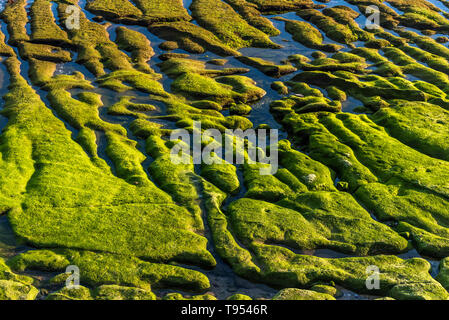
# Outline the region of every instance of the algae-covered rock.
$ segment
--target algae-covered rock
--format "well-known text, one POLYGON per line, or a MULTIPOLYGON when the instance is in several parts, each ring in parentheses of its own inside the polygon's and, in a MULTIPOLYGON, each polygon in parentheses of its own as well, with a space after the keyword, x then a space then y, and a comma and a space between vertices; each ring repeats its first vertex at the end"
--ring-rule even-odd
POLYGON ((289 93, 289 89, 288 88, 284 83, 279 81, 276 81, 272 83, 271 88, 279 93, 279 94, 286 95, 289 93))
POLYGON ((178 293, 171 293, 166 295, 161 299, 166 300, 218 300, 212 295, 208 294, 193 296, 184 296, 178 293))
POLYGON ((289 289, 284 289, 277 293, 273 298, 273 300, 335 300, 335 298, 331 295, 324 293, 323 293, 307 290, 292 288, 287 288, 289 289))
POLYGON ((306 22, 290 20, 279 17, 275 19, 285 22, 285 27, 286 31, 292 34, 294 40, 301 43, 306 46, 312 49, 319 49, 328 52, 336 52, 344 47, 336 44, 324 44, 323 42, 324 40, 322 35, 319 30, 314 27, 310 24, 306 22))
POLYGON ((39 292, 36 288, 30 285, 23 284, 23 283, 10 280, 0 280, 0 300, 34 300, 39 292))
POLYGON ((20 271, 24 271, 28 269, 46 271, 60 271, 65 269, 70 263, 66 258, 53 252, 49 250, 33 250, 16 256, 8 261, 8 265, 14 270, 20 271))
POLYGON ((447 258, 443 258, 445 259, 442 259, 439 265, 439 272, 436 278, 437 281, 441 283, 443 287, 447 290, 449 289, 449 263, 449 259, 447 258))
POLYGON ((76 289, 76 287, 72 288, 65 287, 55 292, 49 294, 46 298, 46 300, 84 300, 82 301, 89 300, 93 300, 92 295, 90 289, 82 286, 78 286, 76 289))
POLYGON ((116 285, 104 285, 95 289, 95 299, 102 300, 156 300, 155 294, 148 290, 141 289, 139 288, 118 286, 116 285))
POLYGON ((268 35, 250 25, 237 13, 233 9, 233 8, 224 2, 215 0, 194 0, 191 6, 192 14, 201 26, 211 31, 227 45, 235 49, 239 49, 246 46, 250 46, 266 48, 279 48, 280 46, 274 43, 269 39, 268 35))
POLYGON ((344 193, 305 193, 297 196, 295 200, 282 200, 279 206, 258 200, 242 199, 233 202, 228 209, 231 221, 238 237, 246 243, 257 241, 282 244, 298 249, 307 250, 326 247, 344 252, 362 254, 381 252, 387 253, 404 251, 408 246, 407 241, 385 226, 372 220, 367 212, 357 205, 355 201, 344 193), (342 212, 351 212, 348 215, 342 212), (326 209, 326 213, 320 211, 326 209), (347 231, 348 226, 352 227, 347 231))
POLYGON ((449 295, 446 290, 440 286, 435 284, 428 284, 416 283, 418 284, 407 285, 403 285, 399 284, 392 288, 390 292, 391 297, 395 299, 404 300, 449 300, 449 295))
POLYGON ((25 276, 14 274, 6 264, 2 258, 0 258, 0 300, 34 300, 39 293, 38 289, 32 286, 33 280, 32 278, 25 276))
MULTIPOLYGON (((16 265, 24 270, 34 270, 57 271, 61 271, 61 262, 67 262, 79 268, 81 284, 96 287, 106 284, 117 285, 108 289, 116 289, 120 291, 121 286, 132 286, 146 290, 150 290, 152 286, 157 287, 171 286, 171 287, 195 291, 202 291, 209 288, 210 284, 206 276, 199 272, 172 265, 146 262, 131 256, 122 256, 111 254, 97 253, 85 251, 80 252, 73 250, 58 250, 54 251, 46 250, 36 250, 22 254, 12 259, 12 265, 16 265), (101 272, 104 265, 108 265, 107 272, 101 272)), ((56 284, 63 284, 67 278, 68 273, 62 273, 51 279, 51 283, 56 284)), ((26 283, 33 282, 30 278, 24 277, 26 283)), ((17 276, 20 281, 25 282, 20 278, 24 276, 17 276)))
POLYGON ((251 112, 252 108, 248 105, 238 103, 240 104, 232 104, 230 108, 230 114, 244 116, 244 115, 248 115, 251 112))
POLYGON ((310 288, 310 290, 315 291, 320 293, 324 293, 330 295, 334 297, 338 296, 340 292, 339 291, 338 289, 332 286, 320 284, 317 284, 310 288))
POLYGON ((287 249, 278 246, 254 244, 253 248, 267 269, 264 278, 268 283, 286 286, 293 286, 304 287, 325 279, 357 292, 375 295, 392 296, 393 289, 398 286, 394 292, 402 299, 412 299, 419 297, 429 299, 447 299, 448 294, 438 282, 433 279, 429 273, 430 265, 427 261, 418 258, 403 260, 394 256, 381 255, 370 257, 345 258, 329 259, 311 256, 295 254, 287 249), (366 284, 368 268, 373 266, 379 267, 379 289, 368 289, 366 284))
POLYGON ((228 297, 227 300, 252 300, 252 298, 246 295, 240 294, 235 294, 233 295, 228 297))
POLYGON ((209 181, 222 190, 227 193, 234 194, 238 192, 240 188, 240 183, 238 178, 237 173, 236 167, 230 164, 218 163, 209 165, 205 164, 202 165, 201 174, 205 179, 209 181))
POLYGON ((241 54, 224 43, 213 33, 190 22, 173 22, 171 23, 157 23, 153 24, 148 28, 151 32, 166 40, 176 42, 177 46, 191 53, 203 53, 207 50, 223 56, 237 56, 241 54))
POLYGON ((277 78, 296 71, 297 69, 290 65, 275 65, 274 63, 258 58, 252 57, 240 56, 236 58, 241 62, 247 65, 252 66, 256 68, 264 73, 269 76, 277 78))

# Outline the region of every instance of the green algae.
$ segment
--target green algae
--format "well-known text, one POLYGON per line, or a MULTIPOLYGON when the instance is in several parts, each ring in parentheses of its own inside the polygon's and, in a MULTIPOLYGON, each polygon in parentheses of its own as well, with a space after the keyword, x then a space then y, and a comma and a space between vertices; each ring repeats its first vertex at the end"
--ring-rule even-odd
POLYGON ((311 0, 247 0, 250 2, 256 4, 260 11, 267 13, 270 13, 277 12, 275 13, 294 11, 298 9, 310 7, 314 4, 311 0))
POLYGON ((0 259, 0 300, 34 300, 38 294, 38 290, 32 285, 33 279, 29 277, 15 274, 11 270, 5 263, 1 257, 0 259))
MULTIPOLYGON (((298 91, 300 96, 293 96, 286 97, 281 100, 275 101, 269 105, 273 112, 286 113, 290 112, 291 109, 298 113, 305 113, 321 111, 336 112, 341 111, 341 103, 338 101, 332 101, 328 99, 321 96, 313 96, 303 97, 304 87, 303 85, 298 85, 298 83, 294 83, 292 89, 298 91)), ((317 93, 318 91, 313 90, 307 85, 305 86, 306 92, 312 92, 317 93)))
MULTIPOLYGON (((328 72, 345 71, 353 73, 364 73, 367 66, 366 62, 363 58, 357 57, 356 61, 348 59, 342 61, 334 58, 335 56, 331 58, 317 58, 310 63, 306 62, 299 63, 300 68, 305 71, 321 71, 328 72)), ((346 55, 350 55, 347 52, 346 55)))
POLYGON ((186 22, 174 22, 170 23, 164 23, 152 24, 149 28, 149 30, 164 39, 176 42, 179 47, 191 53, 203 53, 207 50, 223 56, 238 56, 240 53, 224 43, 213 33, 192 23, 186 22))
POLYGON ((116 285, 102 285, 96 289, 95 295, 95 299, 100 300, 156 300, 155 294, 150 291, 138 288, 118 286, 116 285))
POLYGON ((46 300, 55 301, 60 301, 67 300, 72 301, 79 300, 84 301, 89 300, 93 300, 90 290, 88 288, 81 286, 77 287, 79 288, 71 288, 65 287, 58 291, 50 294, 46 297, 46 300))
POLYGON ((279 93, 279 94, 286 95, 289 93, 289 88, 281 81, 276 81, 271 84, 271 88, 279 93))
POLYGON ((436 280, 441 283, 443 287, 447 290, 449 287, 449 282, 448 265, 449 259, 445 258, 443 259, 442 259, 439 265, 439 272, 437 276, 436 275, 436 280))
MULTIPOLYGON (((116 178, 93 163, 81 147, 72 140, 62 123, 46 108, 33 91, 16 72, 17 62, 8 60, 10 72, 14 75, 10 86, 10 93, 5 96, 7 115, 10 120, 4 135, 10 137, 11 141, 35 141, 37 147, 31 159, 31 142, 22 142, 20 152, 24 170, 17 174, 15 181, 3 185, 3 196, 5 200, 27 187, 28 193, 26 197, 14 197, 9 200, 10 206, 15 208, 9 214, 10 221, 17 236, 27 242, 41 247, 50 246, 74 247, 120 253, 137 254, 138 242, 142 244, 142 256, 149 257, 156 253, 155 259, 169 260, 183 251, 182 256, 188 259, 185 251, 178 246, 179 252, 170 258, 170 250, 160 251, 161 244, 155 244, 168 235, 166 246, 172 241, 184 240, 191 249, 196 240, 200 247, 206 244, 205 239, 191 231, 193 221, 186 210, 171 203, 169 196, 156 188, 148 181, 143 186, 133 186, 116 178), (179 218, 180 233, 172 233, 174 219, 166 228, 170 236, 154 226, 158 212, 166 217, 170 212, 179 218), (156 241, 153 249, 138 237, 127 237, 127 232, 140 235, 150 241, 156 241), (82 228, 73 228, 71 220, 66 217, 78 215, 77 221, 82 228), (115 251, 106 240, 111 237, 115 239, 115 251), (103 222, 113 217, 118 218, 108 226, 103 222), (53 128, 50 132, 41 130, 43 125, 53 128), (124 229, 116 229, 116 224, 127 225, 124 229), (34 114, 37 109, 40 116, 30 118, 30 114, 34 114), (28 129, 18 131, 14 129, 25 125, 28 129), (26 126, 30 121, 34 121, 40 125, 26 126), (17 207, 18 201, 24 201, 24 207, 17 207), (135 226, 141 226, 143 230, 136 233, 135 226), (35 228, 34 218, 39 222, 39 228, 35 228), (94 235, 86 239, 84 232, 94 235), (60 225, 57 231, 53 229, 54 224, 60 225), (61 152, 54 152, 59 144, 61 152), (146 217, 148 225, 143 222, 142 217, 146 217), (164 252, 165 258, 156 252, 164 252), (20 90, 21 94, 17 95, 14 90, 20 90), (144 235, 149 232, 158 236, 144 235), (65 170, 67 166, 72 167, 70 171, 65 170), (41 196, 44 189, 46 196, 41 196), (102 236, 103 232, 109 236, 102 236), (32 175, 33 180, 28 182, 32 175)), ((12 159, 3 161, 2 169, 11 172, 7 165, 12 159)), ((211 256, 204 250, 205 258, 210 262, 211 256)))
POLYGON ((154 52, 149 41, 146 36, 137 31, 132 30, 125 27, 118 27, 116 30, 117 37, 116 41, 120 49, 125 50, 131 53, 131 57, 135 65, 136 69, 141 71, 151 73, 152 71, 147 63, 154 54, 154 52))
POLYGON ((166 74, 170 77, 175 78, 180 75, 184 73, 196 73, 202 75, 213 77, 245 73, 249 71, 249 69, 243 68, 224 68, 219 70, 213 69, 206 69, 206 63, 204 62, 182 57, 172 56, 174 57, 169 57, 163 62, 158 64, 162 72, 166 74))
POLYGON ((230 114, 233 115, 237 115, 244 116, 250 114, 252 110, 251 106, 241 103, 237 104, 233 103, 230 107, 230 114))
POLYGON ((345 92, 333 86, 328 86, 330 87, 326 87, 326 92, 327 90, 328 95, 332 100, 345 101, 347 100, 347 96, 345 92))
POLYGON ((394 298, 409 299, 415 299, 419 298, 440 300, 448 298, 448 294, 440 284, 432 278, 428 272, 431 266, 426 260, 416 258, 407 260, 403 260, 394 256, 384 256, 380 255, 372 257, 329 259, 295 254, 287 249, 275 246, 259 245, 253 245, 259 259, 265 266, 266 281, 273 284, 280 283, 287 287, 296 286, 305 286, 314 282, 325 281, 334 281, 334 282, 361 293, 386 295, 394 298), (366 286, 366 268, 374 265, 380 268, 380 290, 368 290, 366 286))
POLYGON ((346 25, 339 23, 332 18, 323 14, 319 11, 314 9, 307 9, 296 12, 300 17, 314 24, 321 30, 331 39, 344 44, 349 44, 353 42, 358 40, 358 36, 354 34, 352 30, 346 25))
POLYGON ((333 73, 320 71, 306 71, 295 76, 292 80, 304 82, 325 88, 329 86, 334 86, 348 93, 352 96, 364 102, 367 107, 377 111, 384 104, 383 100, 400 99, 414 101, 425 101, 427 97, 422 91, 414 87, 402 87, 403 81, 398 87, 398 85, 379 76, 372 75, 366 76, 357 76, 352 73, 343 73, 345 70, 340 70, 333 73), (376 98, 378 102, 371 100, 376 98))
POLYGON ((184 296, 179 293, 169 293, 163 297, 163 300, 218 300, 212 295, 208 294, 192 296, 184 296))
POLYGON ((355 20, 360 14, 352 9, 348 7, 341 5, 343 6, 335 6, 331 8, 325 8, 322 12, 326 15, 332 18, 337 22, 343 25, 346 25, 357 38, 360 41, 367 41, 374 40, 374 35, 360 28, 358 24, 355 20))
POLYGON ((156 300, 156 295, 149 290, 138 288, 114 285, 103 285, 91 290, 82 286, 75 288, 69 289, 65 287, 57 291, 50 294, 46 297, 46 300, 83 300, 83 301, 96 299, 94 300, 156 300))
POLYGON ((169 51, 178 49, 179 47, 178 43, 174 41, 165 41, 159 45, 159 48, 163 50, 169 51))
POLYGON ((272 77, 279 78, 287 74, 297 71, 297 69, 290 65, 275 65, 274 63, 258 58, 252 57, 240 56, 236 59, 247 65, 254 67, 262 72, 267 75, 272 77))
POLYGON ((399 252, 407 248, 407 242, 390 229, 379 223, 374 222, 364 210, 357 206, 355 201, 343 194, 305 193, 292 201, 283 199, 279 204, 290 208, 285 208, 262 201, 242 199, 232 203, 228 209, 234 229, 244 243, 257 242, 288 245, 290 247, 303 250, 308 250, 320 248, 329 248, 340 251, 365 255, 369 253, 382 252, 399 252), (344 212, 351 212, 351 216, 346 216, 335 209, 331 209, 333 200, 346 208, 344 212), (344 232, 345 228, 350 225, 352 232, 344 232), (317 205, 320 209, 314 210, 317 205), (320 210, 326 210, 321 214, 320 210))
POLYGON ((151 291, 138 288, 113 285, 103 285, 93 290, 91 290, 85 287, 81 286, 72 289, 64 288, 50 294, 46 298, 46 300, 80 300, 84 301, 89 300, 156 300, 156 296, 151 291))
POLYGON ((309 290, 298 289, 294 288, 288 288, 282 290, 276 294, 273 298, 273 300, 336 300, 330 295, 325 293, 321 293, 309 290))
POLYGON ((240 294, 235 294, 231 296, 226 299, 227 300, 252 300, 252 298, 246 295, 240 294))
POLYGON ((135 97, 131 96, 122 96, 118 102, 114 104, 109 107, 107 113, 113 115, 118 115, 131 116, 137 118, 142 118, 147 119, 149 116, 142 112, 154 111, 157 108, 152 105, 146 104, 141 104, 130 102, 135 97))
POLYGON ((119 22, 139 22, 142 18, 142 11, 133 5, 131 1, 125 0, 118 0, 113 1, 107 0, 95 0, 87 3, 86 9, 94 13, 108 18, 109 19, 119 22))
POLYGON ((332 286, 320 284, 317 284, 310 288, 310 290, 330 295, 333 297, 339 296, 341 294, 338 289, 332 286))
MULTIPOLYGON (((405 228, 406 224, 401 224, 400 230, 412 233, 412 239, 419 251, 432 256, 444 256, 447 247, 445 222, 447 218, 445 206, 444 191, 437 191, 434 196, 426 186, 425 176, 433 173, 435 169, 427 161, 434 162, 435 168, 446 164, 426 156, 392 139, 381 129, 375 127, 366 117, 356 123, 348 120, 356 116, 346 114, 337 117, 343 122, 333 120, 335 116, 328 116, 319 120, 324 126, 317 125, 317 120, 316 116, 285 118, 286 123, 293 122, 309 135, 308 142, 311 156, 332 167, 344 181, 349 182, 349 190, 356 190, 355 196, 359 200, 382 221, 401 221, 409 223, 410 227, 405 228), (376 147, 382 150, 393 148, 386 154, 375 156, 375 143, 388 143, 388 146, 376 147), (366 139, 370 136, 369 132, 374 135, 383 134, 382 138, 378 137, 366 144, 361 138, 366 139), (419 161, 427 162, 422 169, 416 168, 419 161), (364 127, 367 131, 362 134, 360 130, 350 131, 356 127, 360 128, 364 127), (393 155, 389 161, 389 156, 394 149, 402 155, 393 155), (410 164, 405 164, 408 158, 407 153, 414 168, 409 168, 410 164), (394 161, 394 168, 389 169, 387 162, 394 161), (377 179, 381 179, 386 185, 375 183, 377 179), (364 145, 363 149, 355 146, 360 144, 364 145), (337 139, 331 135, 336 134, 337 139), (397 170, 401 173, 396 174, 397 170)), ((433 177, 431 188, 444 187, 444 182, 434 185, 439 178, 433 177)))
POLYGON ((186 290, 201 291, 209 288, 209 282, 207 278, 199 272, 172 265, 147 262, 131 256, 125 256, 103 253, 97 253, 86 251, 80 251, 59 249, 54 251, 44 250, 35 250, 19 255, 8 262, 13 268, 16 267, 22 270, 59 271, 63 270, 67 265, 76 265, 80 270, 80 278, 81 284, 93 287, 101 287, 102 285, 129 286, 148 290, 152 287, 158 288, 173 287, 186 290), (102 269, 106 264, 108 267, 106 272, 102 269))
POLYGON ((20 55, 25 59, 34 59, 45 60, 53 62, 68 62, 72 60, 70 52, 63 50, 59 47, 43 44, 39 44, 27 42, 23 42, 18 45, 20 55))
POLYGON ((228 194, 237 194, 240 188, 240 183, 237 174, 237 169, 232 165, 228 163, 225 164, 220 163, 216 164, 203 164, 201 170, 201 176, 219 188, 223 191, 228 194))
POLYGON ((257 28, 267 34, 272 36, 276 36, 280 34, 280 31, 275 28, 272 23, 268 18, 263 17, 259 11, 257 10, 257 6, 245 0, 227 0, 226 2, 231 6, 251 25, 256 28, 257 28))
POLYGON ((34 287, 29 285, 21 284, 23 283, 7 280, 0 280, 0 300, 34 300, 38 294, 38 290, 34 287))
POLYGON ((380 0, 348 0, 348 3, 352 4, 357 6, 360 11, 366 16, 370 16, 371 13, 366 9, 370 6, 375 5, 379 9, 380 13, 380 23, 382 27, 389 28, 393 28, 397 27, 400 22, 400 15, 396 13, 396 11, 391 8, 380 0))
POLYGON ((247 77, 241 76, 224 76, 213 79, 193 72, 184 72, 174 80, 171 85, 173 92, 182 94, 188 98, 199 100, 209 100, 214 101, 222 105, 225 105, 234 102, 242 102, 244 103, 258 100, 265 95, 265 91, 255 86, 255 81, 247 77))
MULTIPOLYGON (((104 67, 113 71, 123 69, 132 69, 130 58, 123 52, 119 50, 117 45, 109 39, 109 35, 105 26, 90 21, 81 10, 79 20, 79 28, 72 28, 68 30, 68 35, 73 45, 78 53, 77 62, 85 65, 88 70, 92 72, 96 76, 100 76, 105 74, 104 67)), ((67 19, 68 13, 67 8, 68 4, 64 2, 59 2, 58 9, 60 19, 67 19)))
POLYGON ((20 0, 15 2, 11 5, 6 6, 2 12, 1 17, 7 25, 7 29, 9 34, 8 44, 12 45, 16 45, 22 41, 30 40, 25 27, 28 20, 27 13, 25 8, 27 1, 25 0, 20 0))
POLYGON ((448 112, 435 105, 420 102, 399 103, 390 108, 381 110, 374 115, 373 120, 387 129, 389 134, 406 144, 430 156, 446 160, 449 160, 447 156, 448 154, 446 132, 445 125, 448 120, 448 112))
POLYGON ((226 198, 225 194, 214 186, 206 183, 203 186, 205 197, 205 206, 207 210, 207 220, 209 225, 216 250, 224 260, 232 266, 234 272, 244 277, 252 279, 259 279, 258 273, 260 272, 260 269, 253 260, 252 254, 238 243, 231 232, 227 216, 221 209, 221 206, 226 198))
POLYGON ((14 55, 14 52, 12 48, 5 43, 5 35, 0 30, 0 55, 3 56, 10 56, 14 55))
POLYGON ((250 25, 235 12, 232 7, 222 1, 214 0, 194 0, 191 6, 192 14, 200 25, 211 31, 227 45, 235 49, 250 46, 266 48, 280 48, 280 46, 274 43, 269 39, 268 35, 250 25))
POLYGON ((156 0, 152 1, 138 0, 133 0, 133 2, 142 12, 146 20, 150 23, 165 21, 163 22, 172 21, 180 21, 184 20, 189 21, 191 19, 181 0, 156 0))
POLYGON ((51 9, 51 2, 47 0, 38 0, 33 2, 30 10, 31 22, 31 40, 34 42, 49 44, 66 46, 71 44, 68 38, 67 33, 60 28, 55 22, 55 18, 51 9))
POLYGON ((267 175, 263 176, 259 174, 262 166, 257 164, 248 164, 244 166, 244 176, 245 184, 249 190, 245 193, 245 197, 256 199, 264 199, 268 201, 277 201, 289 194, 292 194, 293 192, 288 185, 283 182, 276 177, 271 175, 267 175))
POLYGON ((159 22, 186 21, 192 20, 191 18, 183 6, 181 0, 170 0, 166 1, 160 0, 151 1, 151 3, 140 0, 133 1, 123 0, 94 0, 86 4, 86 9, 96 14, 107 18, 117 23, 147 25, 159 22))
POLYGON ((328 52, 335 52, 341 49, 343 47, 335 44, 323 44, 323 37, 320 31, 312 26, 311 24, 305 22, 299 21, 290 20, 283 18, 279 17, 275 19, 282 21, 285 21, 285 27, 286 31, 292 34, 294 40, 310 48, 322 50, 328 52))
POLYGON ((70 263, 66 258, 57 254, 52 251, 48 250, 37 250, 35 251, 29 251, 23 254, 16 256, 12 258, 7 262, 10 267, 14 270, 22 272, 28 269, 38 270, 45 271, 61 271, 65 269, 70 263))
POLYGON ((100 77, 96 81, 100 87, 104 87, 120 92, 131 90, 131 88, 142 92, 159 96, 163 97, 167 97, 168 95, 165 91, 161 83, 157 81, 161 76, 157 74, 153 73, 149 74, 135 70, 119 70, 105 75, 100 77))

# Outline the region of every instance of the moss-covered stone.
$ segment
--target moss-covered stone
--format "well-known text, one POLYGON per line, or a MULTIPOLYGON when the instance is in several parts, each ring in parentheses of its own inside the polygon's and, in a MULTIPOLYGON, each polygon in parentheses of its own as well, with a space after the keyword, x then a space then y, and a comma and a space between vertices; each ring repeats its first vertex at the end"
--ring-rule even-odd
POLYGON ((324 293, 332 296, 335 297, 339 294, 339 290, 336 288, 332 286, 320 284, 317 284, 310 288, 310 290, 315 291, 320 293, 324 293))
POLYGON ((51 2, 47 0, 38 0, 33 2, 30 9, 31 23, 31 40, 34 42, 56 45, 69 46, 71 43, 68 38, 67 33, 58 26, 55 21, 55 18, 51 9, 51 2))
POLYGON ((354 200, 345 194, 320 192, 300 194, 293 200, 284 200, 279 203, 280 206, 261 201, 246 199, 241 199, 232 203, 228 209, 233 226, 241 240, 248 244, 254 241, 266 243, 277 243, 286 245, 296 249, 309 250, 319 248, 330 248, 344 252, 362 254, 381 252, 401 252, 408 248, 407 242, 386 226, 371 220, 368 213, 358 206, 354 200), (343 205, 345 207, 344 212, 351 212, 347 216, 340 211, 343 205), (343 231, 351 224, 351 231, 347 232, 343 231), (340 204, 338 208, 332 208, 336 203, 340 204), (326 213, 320 211, 326 209, 326 213))
POLYGON ((321 293, 314 291, 300 289, 292 288, 287 288, 289 289, 284 289, 278 292, 273 298, 273 300, 336 300, 330 295, 325 293, 321 293))
POLYGON ((340 24, 331 17, 325 15, 319 11, 314 9, 307 9, 305 10, 298 11, 298 15, 302 18, 316 25, 320 29, 331 39, 344 44, 349 44, 355 41, 359 38, 353 32, 347 25, 340 24))
POLYGON ((287 74, 297 71, 297 69, 290 65, 276 65, 273 63, 259 58, 251 57, 241 56, 236 58, 241 62, 245 64, 256 68, 266 74, 266 75, 278 78, 287 74))
POLYGON ((279 17, 275 19, 285 22, 285 27, 286 31, 292 34, 294 40, 310 48, 315 49, 319 49, 328 52, 336 52, 344 47, 336 44, 323 44, 324 39, 320 31, 307 22, 291 20, 279 17))
POLYGON ((8 261, 8 265, 14 270, 23 272, 27 269, 39 270, 44 271, 60 271, 65 269, 70 263, 66 258, 57 254, 52 251, 48 250, 33 250, 20 255, 16 256, 8 261))
POLYGON ((0 258, 0 300, 34 300, 39 292, 35 287, 31 285, 33 283, 33 279, 29 277, 20 275, 14 274, 6 264, 2 258, 0 258))
POLYGON ((192 14, 199 24, 211 31, 227 45, 234 49, 238 49, 249 46, 273 48, 280 48, 280 46, 272 42, 266 34, 250 25, 227 4, 221 1, 215 0, 194 0, 191 6, 192 14))
POLYGON ((26 25, 28 20, 27 13, 25 7, 28 1, 24 0, 19 0, 7 6, 1 13, 1 17, 7 25, 7 29, 9 34, 9 38, 8 43, 11 45, 16 45, 22 41, 26 41, 30 39, 27 33, 26 29, 26 25))
POLYGON ((279 81, 276 81, 272 83, 271 88, 279 93, 279 94, 286 95, 289 93, 289 89, 288 88, 283 82, 279 81))
POLYGON ((227 300, 252 300, 252 298, 246 295, 240 294, 235 294, 227 298, 227 300))
POLYGON ((148 290, 141 289, 139 288, 118 286, 116 285, 103 285, 95 289, 95 294, 94 292, 95 299, 100 300, 156 300, 155 294, 148 290))
POLYGON ((86 9, 96 14, 121 23, 138 23, 144 20, 143 14, 141 10, 134 5, 131 1, 125 0, 95 0, 87 3, 86 9))
POLYGON ((262 16, 255 5, 245 0, 226 0, 226 2, 236 10, 248 23, 254 27, 259 29, 265 33, 272 36, 276 36, 280 34, 280 31, 275 28, 272 23, 268 18, 262 16))
POLYGON ((313 6, 315 4, 309 0, 250 0, 248 1, 257 5, 258 9, 266 13, 271 13, 275 12, 278 13, 282 12, 295 11, 298 9, 309 7, 313 6))
POLYGON ((89 300, 93 300, 90 289, 82 286, 77 287, 79 288, 71 288, 65 287, 53 293, 49 294, 46 298, 46 300, 80 300, 84 301, 89 300))
POLYGON ((152 71, 147 63, 154 54, 154 52, 149 41, 146 36, 141 33, 137 31, 132 30, 125 27, 118 27, 116 30, 117 37, 116 41, 120 49, 125 50, 131 53, 131 57, 133 62, 135 63, 136 69, 145 72, 151 73, 152 71))
POLYGON ((217 300, 215 297, 215 296, 208 294, 192 296, 184 296, 179 293, 170 293, 161 298, 164 300, 217 300))

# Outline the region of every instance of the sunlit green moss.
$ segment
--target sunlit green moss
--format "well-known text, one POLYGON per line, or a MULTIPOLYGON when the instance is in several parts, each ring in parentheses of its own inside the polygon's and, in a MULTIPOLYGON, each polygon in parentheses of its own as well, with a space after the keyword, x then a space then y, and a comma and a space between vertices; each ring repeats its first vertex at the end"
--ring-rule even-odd
POLYGON ((193 0, 191 7, 192 13, 193 15, 200 25, 211 31, 227 45, 234 49, 238 49, 249 46, 273 48, 280 48, 280 46, 272 42, 266 34, 259 30, 251 26, 234 11, 232 7, 221 1, 215 0, 193 0))
POLYGON ((332 296, 324 293, 320 293, 315 291, 307 290, 292 288, 287 288, 289 289, 284 289, 277 293, 273 298, 273 300, 336 300, 332 296))
POLYGON ((49 44, 60 45, 69 45, 70 42, 65 31, 64 31, 56 24, 51 7, 52 5, 50 1, 46 0, 38 0, 33 2, 30 10, 31 22, 31 40, 38 42, 49 44))

